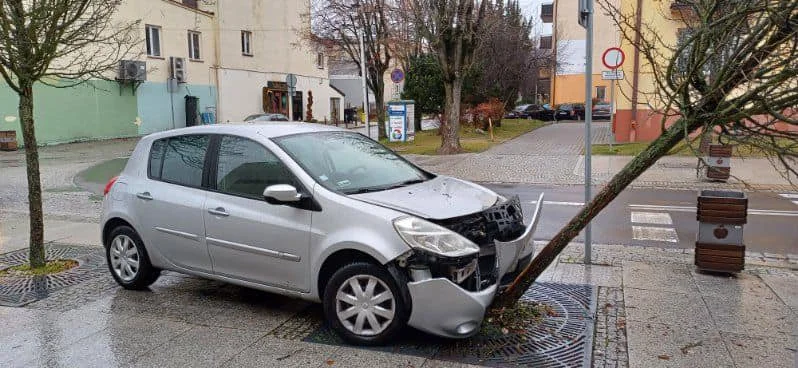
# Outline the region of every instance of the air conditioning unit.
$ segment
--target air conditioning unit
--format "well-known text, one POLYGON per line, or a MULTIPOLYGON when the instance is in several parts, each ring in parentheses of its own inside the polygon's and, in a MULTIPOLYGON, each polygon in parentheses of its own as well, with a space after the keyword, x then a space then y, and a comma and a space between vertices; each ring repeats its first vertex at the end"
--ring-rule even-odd
POLYGON ((144 61, 132 60, 121 60, 119 68, 118 79, 124 81, 146 81, 146 64, 144 61))
POLYGON ((185 83, 186 81, 185 59, 180 57, 170 57, 170 77, 174 79, 179 83, 185 83))

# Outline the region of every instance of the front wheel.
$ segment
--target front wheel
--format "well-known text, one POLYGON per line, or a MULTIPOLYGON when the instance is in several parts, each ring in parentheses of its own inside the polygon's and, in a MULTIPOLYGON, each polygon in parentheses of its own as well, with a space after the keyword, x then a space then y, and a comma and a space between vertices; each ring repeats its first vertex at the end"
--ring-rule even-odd
POLYGON ((136 231, 127 226, 119 226, 112 231, 109 237, 109 242, 106 246, 106 260, 112 275, 117 283, 126 289, 135 290, 140 290, 145 289, 157 280, 160 275, 160 271, 152 266, 142 241, 136 231))
POLYGON ((397 336, 405 326, 409 315, 401 291, 395 280, 386 269, 378 265, 362 262, 357 262, 346 265, 333 274, 324 291, 323 305, 326 318, 336 332, 348 342, 359 345, 382 345, 397 336))

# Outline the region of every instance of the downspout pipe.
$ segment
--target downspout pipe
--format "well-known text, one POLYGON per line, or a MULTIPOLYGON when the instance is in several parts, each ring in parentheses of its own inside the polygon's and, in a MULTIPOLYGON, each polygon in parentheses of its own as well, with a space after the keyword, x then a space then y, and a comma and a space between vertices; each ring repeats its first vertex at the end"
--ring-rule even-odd
POLYGON ((634 42, 633 71, 632 94, 631 105, 631 120, 630 141, 636 141, 637 120, 639 92, 640 53, 639 48, 641 39, 642 13, 643 0, 637 0, 635 12, 635 38, 634 42))

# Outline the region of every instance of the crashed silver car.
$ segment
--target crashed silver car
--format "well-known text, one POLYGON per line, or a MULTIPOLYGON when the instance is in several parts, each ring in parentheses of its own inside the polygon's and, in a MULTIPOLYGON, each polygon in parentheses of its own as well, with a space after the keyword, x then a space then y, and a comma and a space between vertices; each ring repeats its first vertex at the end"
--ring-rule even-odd
POLYGON ((263 124, 201 126, 153 134, 140 140, 122 173, 108 183, 103 204, 102 233, 110 274, 126 289, 144 289, 157 280, 161 270, 170 270, 323 303, 324 314, 332 327, 349 342, 368 345, 383 344, 408 325, 428 333, 461 339, 477 333, 484 316, 502 281, 528 263, 533 251, 532 239, 541 200, 531 221, 525 223, 518 198, 504 198, 479 185, 426 172, 361 134, 314 124, 275 123, 263 124))

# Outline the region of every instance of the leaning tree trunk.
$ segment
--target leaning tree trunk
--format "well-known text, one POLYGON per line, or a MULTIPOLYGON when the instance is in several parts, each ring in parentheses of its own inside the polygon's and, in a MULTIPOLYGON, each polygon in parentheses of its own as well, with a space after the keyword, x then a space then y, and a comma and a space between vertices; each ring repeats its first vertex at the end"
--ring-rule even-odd
POLYGON ((630 162, 617 174, 613 177, 611 181, 549 242, 528 266, 520 273, 509 287, 497 297, 493 304, 495 308, 509 307, 516 303, 524 293, 556 258, 569 242, 577 236, 592 219, 624 190, 629 184, 650 167, 684 138, 686 133, 694 130, 702 124, 692 121, 680 120, 668 129, 630 162))
POLYGON ((437 152, 441 154, 454 154, 462 152, 459 136, 461 93, 462 91, 462 80, 458 79, 451 82, 444 82, 445 96, 445 116, 440 126, 441 146, 437 152))
POLYGON ((37 140, 35 136, 33 112, 34 108, 33 95, 33 81, 19 80, 19 113, 22 129, 27 166, 27 173, 30 231, 29 260, 31 268, 38 268, 45 266, 44 229, 42 207, 42 198, 37 140))

